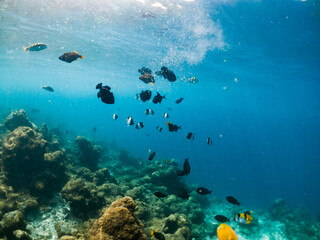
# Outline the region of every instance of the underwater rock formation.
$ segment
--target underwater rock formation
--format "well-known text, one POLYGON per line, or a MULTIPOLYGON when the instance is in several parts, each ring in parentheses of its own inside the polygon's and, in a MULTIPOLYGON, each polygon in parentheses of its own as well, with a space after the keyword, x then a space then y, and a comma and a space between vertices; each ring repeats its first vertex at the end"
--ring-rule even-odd
POLYGON ((29 127, 32 128, 36 128, 36 126, 28 120, 27 114, 26 114, 25 110, 21 109, 22 110, 12 112, 5 120, 4 126, 9 130, 12 131, 21 126, 29 127))
POLYGON ((103 151, 101 147, 97 145, 92 145, 91 142, 84 137, 80 136, 78 136, 75 141, 79 147, 80 153, 79 161, 81 165, 86 167, 92 170, 94 170, 98 168, 99 159, 102 152, 103 151))
POLYGON ((2 146, 3 151, 2 158, 3 170, 5 171, 8 179, 11 185, 19 187, 24 186, 33 182, 34 176, 34 172, 40 169, 42 170, 44 161, 44 155, 47 151, 47 142, 43 139, 41 134, 38 133, 29 127, 19 127, 5 137, 2 146))
POLYGON ((101 218, 95 221, 88 234, 88 240, 113 240, 115 239, 120 240, 144 240, 148 238, 143 231, 144 226, 139 219, 135 217, 133 213, 136 206, 132 198, 128 197, 124 197, 115 201, 111 205, 102 216, 101 218))
POLYGON ((269 209, 269 211, 270 215, 273 219, 278 220, 285 217, 290 214, 290 211, 285 202, 283 199, 276 199, 272 204, 269 209))
POLYGON ((1 161, 2 165, 2 169, 6 176, 8 183, 17 189, 21 189, 29 191, 33 194, 50 194, 60 187, 66 179, 65 170, 63 163, 64 161, 64 154, 60 150, 53 153, 48 153, 47 145, 47 141, 44 140, 41 134, 29 127, 17 127, 14 131, 7 135, 2 144, 2 156, 1 161))
POLYGON ((10 239, 15 239, 13 235, 15 230, 24 230, 26 227, 26 223, 24 219, 24 216, 22 212, 18 210, 14 210, 16 211, 9 212, 4 215, 2 220, 0 223, 0 227, 1 231, 0 234, 1 236, 1 232, 7 237, 10 239))
POLYGON ((97 191, 97 187, 93 184, 87 182, 80 178, 78 179, 72 179, 65 185, 61 191, 61 196, 66 200, 70 202, 70 209, 72 214, 77 217, 86 219, 89 216, 93 216, 96 212, 98 210, 104 205, 105 201, 103 193, 97 191))

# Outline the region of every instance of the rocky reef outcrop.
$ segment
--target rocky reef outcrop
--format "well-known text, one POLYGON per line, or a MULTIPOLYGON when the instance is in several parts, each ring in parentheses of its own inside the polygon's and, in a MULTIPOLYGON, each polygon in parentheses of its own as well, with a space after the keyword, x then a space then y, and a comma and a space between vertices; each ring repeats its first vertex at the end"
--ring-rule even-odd
POLYGON ((63 188, 61 192, 62 197, 70 203, 70 209, 72 214, 77 217, 84 218, 85 220, 88 216, 92 216, 105 204, 103 193, 98 191, 95 185, 83 180, 84 179, 78 178, 80 179, 73 179, 68 182, 63 188))
POLYGON ((27 114, 26 114, 25 110, 21 109, 22 110, 12 112, 5 120, 4 125, 8 130, 12 131, 21 126, 29 127, 32 128, 36 128, 36 126, 28 120, 27 114))
POLYGON ((90 141, 84 137, 82 136, 78 136, 75 141, 78 146, 80 155, 79 158, 80 165, 86 167, 92 170, 96 170, 98 167, 99 159, 102 152, 103 151, 101 147, 97 145, 92 145, 90 141))
POLYGON ((147 237, 143 230, 144 226, 140 220, 134 216, 134 210, 136 206, 132 198, 128 197, 124 197, 112 203, 111 205, 102 216, 101 218, 95 221, 88 234, 88 239, 91 240, 142 240, 147 239, 147 237))
POLYGON ((2 169, 7 179, 8 183, 16 189, 21 189, 28 190, 34 194, 42 194, 40 193, 48 194, 56 190, 64 181, 66 177, 65 173, 65 169, 63 164, 64 160, 64 153, 60 150, 53 153, 49 153, 47 147, 47 141, 43 139, 42 135, 29 127, 19 127, 7 135, 2 144, 2 157, 1 159, 2 169))

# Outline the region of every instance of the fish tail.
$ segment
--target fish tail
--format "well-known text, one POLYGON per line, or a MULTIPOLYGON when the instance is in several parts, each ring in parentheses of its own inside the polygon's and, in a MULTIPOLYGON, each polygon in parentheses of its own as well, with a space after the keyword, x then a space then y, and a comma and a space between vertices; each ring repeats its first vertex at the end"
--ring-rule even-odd
POLYGON ((152 82, 151 85, 152 87, 154 84, 154 82, 152 82))
POLYGON ((27 47, 23 47, 25 53, 27 50, 29 49, 27 47))
POLYGON ((213 191, 209 191, 209 194, 213 193, 211 192, 213 191))
POLYGON ((165 99, 167 99, 165 95, 162 97, 165 99))
POLYGON ((84 58, 81 54, 80 57, 81 59, 85 59, 84 58))

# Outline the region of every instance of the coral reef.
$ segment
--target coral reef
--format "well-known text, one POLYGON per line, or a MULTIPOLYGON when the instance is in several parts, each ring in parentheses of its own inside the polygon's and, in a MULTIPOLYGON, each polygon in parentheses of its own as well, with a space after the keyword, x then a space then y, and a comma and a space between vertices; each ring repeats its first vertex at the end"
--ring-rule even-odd
POLYGON ((124 197, 112 203, 111 205, 102 216, 101 218, 95 221, 93 225, 88 234, 88 240, 101 240, 99 239, 107 240, 111 240, 115 239, 120 240, 143 240, 148 238, 143 231, 143 225, 139 219, 135 217, 133 213, 135 208, 135 204, 132 198, 128 197, 124 197))
POLYGON ((103 192, 97 191, 97 187, 93 184, 83 180, 84 179, 78 178, 80 179, 72 179, 65 185, 61 191, 61 194, 64 199, 70 202, 71 213, 75 216, 82 218, 86 218, 95 214, 97 210, 98 210, 104 205, 105 201, 104 202, 103 192))
POLYGON ((27 127, 18 127, 5 138, 2 145, 2 154, 1 163, 9 184, 18 189, 27 189, 33 194, 50 194, 60 187, 66 178, 64 165, 63 165, 65 157, 62 151, 57 151, 53 153, 49 153, 47 147, 47 141, 45 141, 41 135, 31 128, 27 127))
MULTIPOLYGON (((235 206, 213 196, 203 196, 194 191, 199 186, 187 185, 183 177, 177 176, 178 164, 174 159, 144 162, 123 150, 119 151, 109 145, 102 146, 109 151, 102 152, 102 147, 93 144, 85 137, 77 137, 75 142, 73 136, 62 135, 59 128, 51 129, 44 123, 39 129, 29 121, 24 111, 13 112, 7 119, 7 126, 0 125, 0 239, 10 240, 49 239, 72 240, 99 239, 156 239, 150 235, 151 230, 162 233, 167 239, 176 240, 207 239, 216 239, 216 231, 219 224, 213 216, 220 214, 232 219, 237 213, 249 210, 243 206, 235 206), (177 194, 182 187, 190 192, 190 199, 181 199, 177 194), (158 191, 169 195, 164 198, 158 198, 153 194, 158 191)), ((278 199, 270 206, 269 212, 255 210, 252 214, 253 222, 247 225, 232 221, 228 222, 240 239, 320 239, 320 222, 312 219, 303 207, 293 211, 288 208, 284 200, 278 199)))
POLYGON ((86 167, 92 170, 96 170, 98 167, 99 159, 102 152, 102 148, 101 147, 96 145, 92 145, 91 142, 84 137, 80 136, 78 136, 75 141, 79 148, 80 154, 79 161, 81 165, 86 167))
POLYGON ((8 130, 12 131, 21 126, 23 126, 32 128, 36 128, 36 126, 28 120, 27 114, 26 114, 25 110, 21 109, 22 110, 12 112, 5 120, 4 125, 8 130))

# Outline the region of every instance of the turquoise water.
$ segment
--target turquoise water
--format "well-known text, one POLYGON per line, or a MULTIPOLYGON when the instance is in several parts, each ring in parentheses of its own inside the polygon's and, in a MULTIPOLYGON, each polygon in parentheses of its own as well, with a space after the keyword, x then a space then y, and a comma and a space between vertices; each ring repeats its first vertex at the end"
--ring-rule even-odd
POLYGON ((38 124, 45 122, 75 136, 83 135, 102 143, 112 142, 146 162, 149 148, 157 152, 156 159, 176 159, 181 167, 185 158, 190 158, 191 174, 185 179, 191 184, 197 184, 213 190, 214 195, 222 199, 229 195, 236 196, 240 202, 252 208, 268 208, 275 198, 283 198, 292 209, 304 204, 314 217, 320 212, 319 160, 320 152, 320 101, 319 97, 320 89, 320 34, 319 3, 315 1, 149 1, 72 1, 21 1, 1 1, 0 6, 0 108, 1 114, 5 115, 13 109, 26 109, 31 120, 38 124), (156 72, 164 65, 176 73, 178 81, 171 83, 157 76, 154 86, 144 84, 139 78, 138 68, 145 66, 156 72), (100 82, 111 87, 117 102, 113 105, 106 105, 97 98, 95 86, 100 82), (167 99, 156 105, 150 101, 145 103, 135 99, 135 94, 149 88, 154 93, 166 94, 167 99), (61 61, 57 58, 64 53, 77 50, 84 58, 70 64, 61 61), (161 115, 166 112, 170 114, 169 121, 182 126, 181 132, 172 133, 167 130, 166 120, 161 115), (22 48, 38 42, 46 43, 49 48, 39 52, 24 52, 22 48), (137 130, 133 127, 127 127, 125 120, 130 114, 136 122, 144 122, 145 128, 137 130), (195 76, 200 81, 195 84, 186 83, 179 79, 195 76), (51 93, 40 89, 44 84, 54 88, 55 92, 51 93), (155 111, 155 116, 145 116, 144 112, 148 107, 155 111), (189 141, 185 138, 188 132, 195 133, 195 141, 189 141), (213 146, 207 146, 206 140, 208 136, 213 138, 213 146), (165 129, 160 133, 156 131, 155 126, 161 126, 165 129), (115 122, 111 117, 115 112, 120 116, 115 122), (184 96, 182 103, 178 105, 174 101, 184 96), (32 113, 31 108, 39 109, 39 113, 32 113), (154 17, 145 17, 152 13, 154 17), (97 132, 91 131, 96 126, 97 132))

